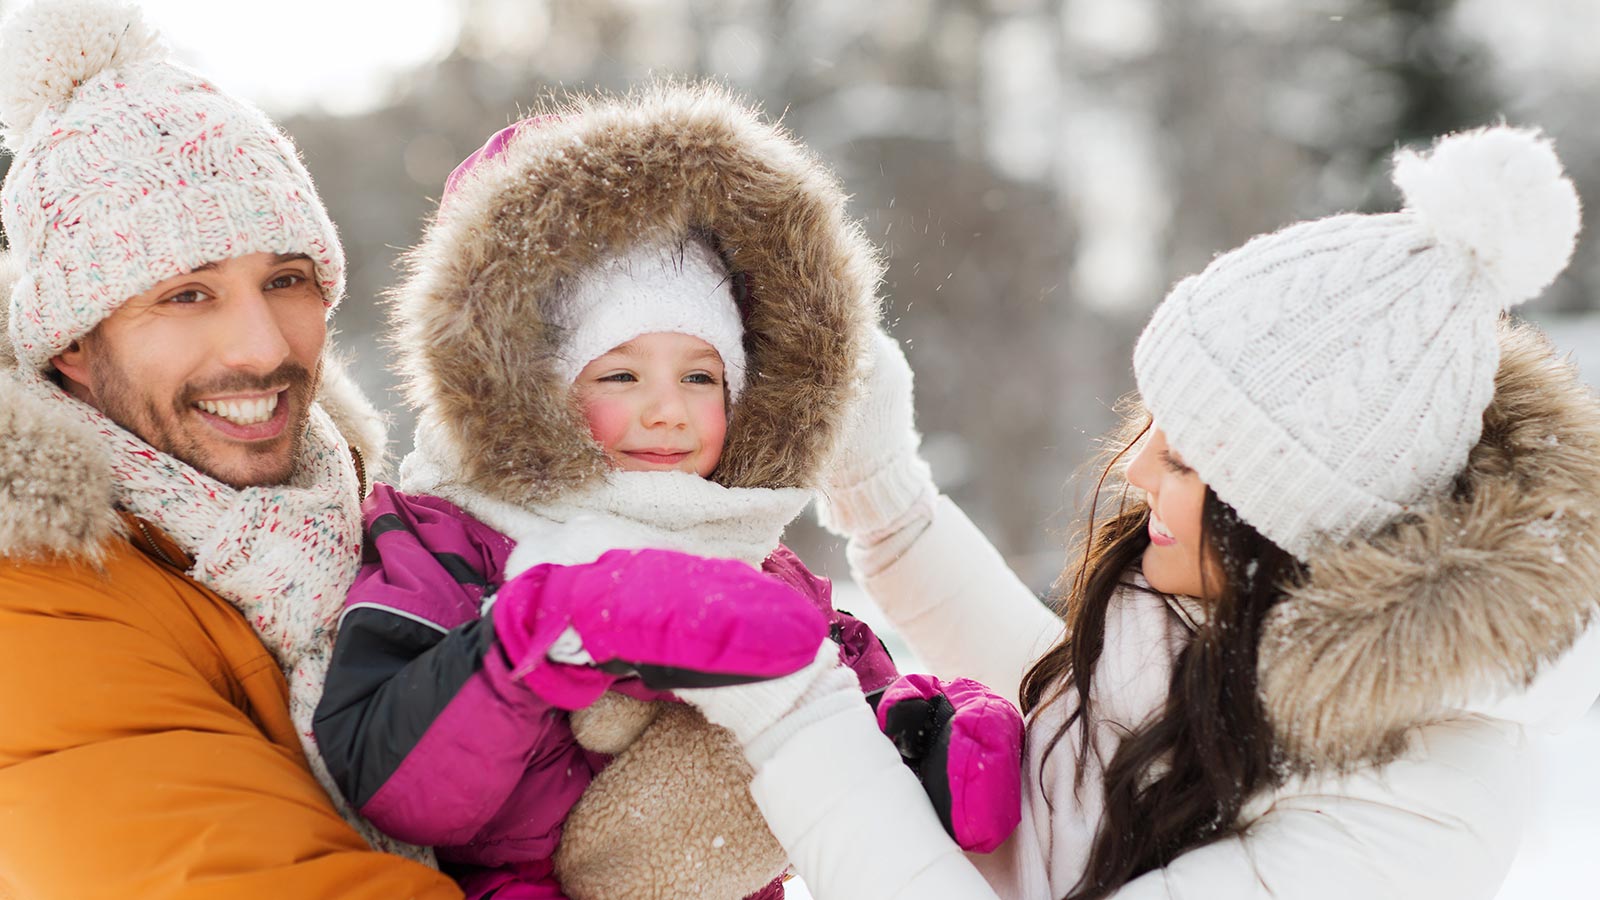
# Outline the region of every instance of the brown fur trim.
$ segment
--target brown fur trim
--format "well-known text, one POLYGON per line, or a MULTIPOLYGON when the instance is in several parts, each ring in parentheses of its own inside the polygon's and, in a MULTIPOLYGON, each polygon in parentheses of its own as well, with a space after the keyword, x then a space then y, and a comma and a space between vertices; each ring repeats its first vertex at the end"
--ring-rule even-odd
POLYGON ((1311 561, 1309 582, 1293 591, 1269 618, 1259 662, 1263 703, 1291 770, 1345 769, 1390 758, 1402 747, 1405 731, 1467 701, 1526 685, 1548 664, 1572 645, 1595 614, 1600 573, 1600 402, 1535 328, 1507 325, 1501 330, 1501 358, 1493 401, 1485 413, 1483 432, 1453 495, 1402 519, 1367 541, 1320 553, 1311 561))
POLYGON ((349 374, 347 366, 338 350, 330 344, 325 352, 317 400, 329 415, 337 429, 360 455, 365 471, 367 485, 383 479, 386 473, 387 423, 349 374))
POLYGON ((122 521, 111 505, 111 474, 94 431, 30 394, 9 372, 0 376, 0 557, 13 560, 75 557, 92 564, 100 561, 107 541, 123 533, 122 521))
POLYGON ((409 275, 393 296, 399 361, 413 405, 438 417, 461 452, 468 485, 514 504, 538 503, 605 476, 604 459, 551 365, 560 338, 547 324, 566 280, 635 243, 709 233, 733 272, 744 275, 750 294, 745 313, 749 384, 733 412, 723 458, 712 479, 731 487, 810 487, 838 435, 868 329, 876 317, 881 264, 858 226, 845 217, 845 193, 822 165, 780 130, 714 86, 657 85, 626 97, 578 99, 518 133, 501 156, 479 167, 446 201, 408 260, 409 275))
POLYGON ((564 893, 575 900, 663 900, 692 897, 714 900, 741 900, 765 886, 781 873, 787 862, 785 853, 769 831, 748 789, 754 774, 733 734, 708 723, 694 709, 678 704, 665 704, 660 716, 628 750, 595 778, 568 816, 554 863, 564 893))

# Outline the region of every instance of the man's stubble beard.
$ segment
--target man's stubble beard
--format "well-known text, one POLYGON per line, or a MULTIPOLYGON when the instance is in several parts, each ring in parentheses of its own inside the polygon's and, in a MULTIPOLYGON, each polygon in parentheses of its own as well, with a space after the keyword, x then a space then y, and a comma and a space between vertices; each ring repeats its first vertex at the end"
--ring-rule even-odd
MULTIPOLYGON (((89 365, 95 385, 95 403, 102 413, 158 450, 181 461, 200 472, 236 488, 285 484, 292 482, 302 458, 312 403, 321 379, 322 361, 319 357, 315 373, 295 362, 287 362, 265 377, 235 375, 203 384, 188 385, 165 407, 159 398, 139 396, 127 369, 102 345, 89 355, 89 365), (289 449, 281 464, 265 472, 251 472, 248 476, 219 470, 221 462, 194 430, 210 428, 200 420, 193 404, 198 399, 219 394, 260 390, 287 383, 284 402, 289 404, 295 420, 285 423, 289 449)), ((283 437, 260 449, 246 449, 246 460, 277 453, 283 437)), ((219 433, 214 440, 227 441, 219 433)))

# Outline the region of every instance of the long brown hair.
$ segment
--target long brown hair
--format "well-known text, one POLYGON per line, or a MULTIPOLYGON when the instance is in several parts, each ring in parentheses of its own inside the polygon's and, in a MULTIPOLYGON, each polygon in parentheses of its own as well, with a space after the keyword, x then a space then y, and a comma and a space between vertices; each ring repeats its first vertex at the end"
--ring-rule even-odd
MULTIPOLYGON (((1268 611, 1283 598, 1285 587, 1304 577, 1303 565, 1247 524, 1208 488, 1202 511, 1202 543, 1222 583, 1213 588, 1204 577, 1207 617, 1175 661, 1165 703, 1158 717, 1124 737, 1103 773, 1104 810, 1084 873, 1065 900, 1101 900, 1140 874, 1165 866, 1182 853, 1232 833, 1245 799, 1274 780, 1273 740, 1258 696, 1256 667, 1261 631, 1268 611)), ((1067 623, 1066 638, 1031 667, 1022 684, 1021 699, 1025 713, 1070 694, 1076 707, 1050 739, 1043 755, 1047 758, 1075 723, 1080 723, 1079 758, 1087 760, 1093 751, 1091 685, 1104 645, 1107 614, 1119 590, 1141 589, 1131 580, 1149 543, 1149 509, 1142 496, 1134 497, 1122 474, 1125 459, 1152 426, 1147 416, 1136 416, 1113 448, 1096 484, 1076 566, 1058 582, 1059 603, 1067 623), (1109 481, 1117 496, 1102 525, 1095 522, 1109 481)), ((1084 768, 1079 766, 1075 784, 1081 787, 1084 768)))

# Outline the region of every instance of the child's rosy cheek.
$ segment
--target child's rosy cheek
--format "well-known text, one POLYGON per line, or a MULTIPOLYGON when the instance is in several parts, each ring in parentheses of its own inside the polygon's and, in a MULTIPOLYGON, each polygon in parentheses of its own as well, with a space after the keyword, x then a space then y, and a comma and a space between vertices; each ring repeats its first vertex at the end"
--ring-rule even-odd
POLYGON ((604 399, 595 399, 586 404, 584 408, 585 416, 592 436, 604 449, 613 450, 628 431, 628 413, 624 404, 604 399))
POLYGON ((706 404, 697 411, 697 432, 702 444, 719 452, 725 440, 728 423, 726 407, 720 402, 706 404))

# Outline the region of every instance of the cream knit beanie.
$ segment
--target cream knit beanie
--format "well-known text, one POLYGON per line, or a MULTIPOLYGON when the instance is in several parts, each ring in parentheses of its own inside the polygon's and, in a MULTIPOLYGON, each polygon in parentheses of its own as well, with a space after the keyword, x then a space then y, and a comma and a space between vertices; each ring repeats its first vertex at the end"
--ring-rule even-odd
POLYGON ((558 374, 571 384, 590 361, 643 334, 674 333, 697 337, 712 346, 722 359, 730 403, 738 400, 746 381, 746 356, 743 344, 744 330, 741 315, 734 298, 732 280, 724 263, 704 241, 690 238, 678 243, 645 242, 599 263, 575 279, 551 321, 564 330, 556 366, 558 374))
POLYGON ((1413 505, 1449 487, 1479 438, 1499 362, 1495 323, 1504 311, 1539 294, 1568 264, 1580 224, 1579 200, 1548 140, 1533 131, 1496 127, 1444 137, 1428 153, 1398 152, 1393 177, 1406 202, 1400 213, 1332 216, 1255 238, 1174 287, 1137 342, 1133 364, 1141 397, 1176 451, 1241 518, 1279 546, 1305 561, 1320 544, 1367 536, 1413 505))
POLYGON ((324 298, 331 310, 343 293, 344 259, 335 231, 290 140, 259 111, 220 92, 202 78, 169 61, 157 33, 142 20, 138 7, 123 0, 40 0, 12 15, 0 28, 0 119, 5 143, 15 157, 0 193, 0 213, 8 239, 25 270, 11 294, 10 337, 21 363, 38 370, 132 296, 207 263, 260 252, 307 254, 313 262, 324 298))

